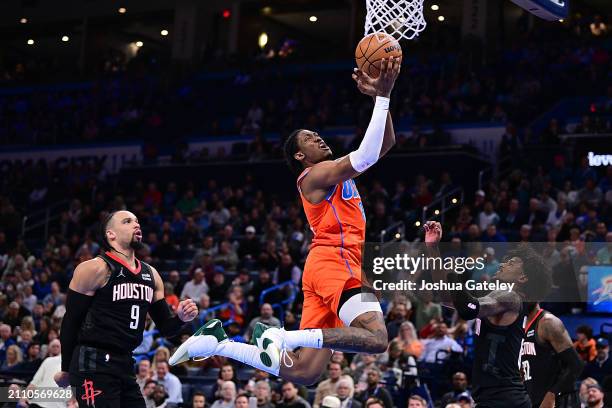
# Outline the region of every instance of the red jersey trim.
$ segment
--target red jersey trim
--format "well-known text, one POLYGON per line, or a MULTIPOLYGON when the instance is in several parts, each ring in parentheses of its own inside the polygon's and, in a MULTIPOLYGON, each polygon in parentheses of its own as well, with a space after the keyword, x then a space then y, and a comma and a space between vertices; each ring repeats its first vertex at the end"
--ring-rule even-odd
POLYGON ((128 269, 129 271, 135 275, 139 274, 141 270, 141 262, 137 259, 135 259, 136 265, 136 269, 134 270, 121 258, 115 255, 112 252, 108 251, 104 253, 114 260, 118 262, 128 269))
POLYGON ((544 309, 540 309, 538 312, 527 325, 525 329, 525 333, 527 333, 529 329, 534 322, 543 311, 544 313, 544 309))

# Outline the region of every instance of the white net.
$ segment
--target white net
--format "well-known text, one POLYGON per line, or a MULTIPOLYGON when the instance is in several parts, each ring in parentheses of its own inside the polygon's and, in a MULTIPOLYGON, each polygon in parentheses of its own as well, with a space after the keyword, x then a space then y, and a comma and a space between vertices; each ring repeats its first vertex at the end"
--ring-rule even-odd
POLYGON ((386 32, 399 40, 400 38, 412 39, 425 29, 426 23, 423 14, 423 0, 366 0, 367 10, 365 25, 365 35, 376 32, 386 32))

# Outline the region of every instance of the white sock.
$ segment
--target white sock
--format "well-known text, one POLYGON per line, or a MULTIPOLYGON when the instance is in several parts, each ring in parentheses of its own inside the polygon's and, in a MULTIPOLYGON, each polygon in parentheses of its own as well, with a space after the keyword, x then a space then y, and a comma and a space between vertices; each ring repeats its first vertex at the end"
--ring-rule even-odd
POLYGON ((308 330, 285 331, 283 336, 285 343, 286 349, 293 350, 298 347, 305 347, 319 349, 323 348, 323 335, 321 329, 306 329, 308 330))
POLYGON ((278 376, 280 370, 280 366, 276 367, 269 367, 264 365, 261 360, 260 355, 261 352, 257 346, 238 342, 229 341, 220 343, 215 350, 215 355, 218 355, 233 359, 242 363, 269 373, 278 376))

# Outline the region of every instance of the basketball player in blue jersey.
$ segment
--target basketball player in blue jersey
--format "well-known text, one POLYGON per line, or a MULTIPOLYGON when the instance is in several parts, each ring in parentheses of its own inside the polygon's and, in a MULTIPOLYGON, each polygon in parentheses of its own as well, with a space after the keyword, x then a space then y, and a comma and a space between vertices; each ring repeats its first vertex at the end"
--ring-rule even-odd
POLYGON ((150 314, 162 336, 172 336, 178 334, 184 322, 189 322, 198 315, 196 303, 190 299, 180 302, 176 315, 172 314, 165 299, 162 279, 155 268, 135 258, 135 251, 141 244, 142 234, 138 220, 134 214, 128 211, 119 211, 110 214, 102 225, 102 243, 105 251, 92 260, 85 261, 77 266, 70 284, 66 300, 66 313, 63 319, 60 336, 62 347, 61 371, 55 375, 55 382, 62 387, 70 385, 76 389, 76 398, 80 407, 113 408, 117 407, 144 408, 145 403, 134 375, 132 352, 142 341, 146 315, 150 314))

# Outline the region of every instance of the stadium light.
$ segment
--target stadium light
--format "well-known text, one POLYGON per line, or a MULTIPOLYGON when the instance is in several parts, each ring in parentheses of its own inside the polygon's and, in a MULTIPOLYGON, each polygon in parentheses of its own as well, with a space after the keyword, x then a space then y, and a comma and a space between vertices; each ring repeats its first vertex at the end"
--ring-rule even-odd
POLYGON ((162 30, 161 30, 160 34, 163 36, 167 36, 169 34, 168 30, 164 29, 162 30))
POLYGON ((432 6, 431 4, 431 10, 435 11, 439 10, 439 6, 437 4, 433 4, 432 6))
POLYGON ((445 17, 441 15, 438 17, 438 21, 443 22, 445 19, 445 17))
POLYGON ((439 215, 440 214, 440 210, 436 209, 434 212, 435 215, 439 215))
POLYGON ((22 24, 26 24, 28 21, 28 19, 24 17, 23 16, 20 20, 21 25, 22 24))
POLYGON ((421 223, 420 221, 416 221, 415 224, 416 227, 418 227, 422 224, 421 223))
POLYGON ((267 33, 263 32, 259 35, 258 40, 258 44, 261 49, 263 49, 267 44, 269 39, 267 33))
POLYGON ((231 11, 228 9, 224 9, 222 12, 222 17, 225 19, 229 19, 231 16, 231 11))
POLYGON ((455 198, 454 198, 451 200, 452 204, 456 204, 458 200, 455 198))
POLYGON ((142 41, 138 41, 134 44, 136 44, 136 46, 140 48, 141 47, 144 45, 142 41))
POLYGON ((269 6, 266 6, 261 9, 263 10, 261 10, 264 15, 268 15, 271 14, 272 10, 273 9, 269 6))
POLYGON ((127 11, 128 10, 124 7, 120 7, 118 10, 118 13, 123 14, 125 14, 127 11))
POLYGON ((69 41, 69 37, 67 35, 63 35, 61 40, 63 41, 61 42, 67 42, 69 41))
POLYGON ((396 239, 400 239, 401 238, 401 234, 400 233, 396 233, 395 236, 396 239))
POLYGON ((34 45, 34 43, 35 43, 33 39, 28 39, 27 42, 28 45, 34 45))
POLYGON ((317 20, 319 19, 315 16, 313 15, 309 17, 309 21, 314 23, 315 22, 319 21, 317 20))

